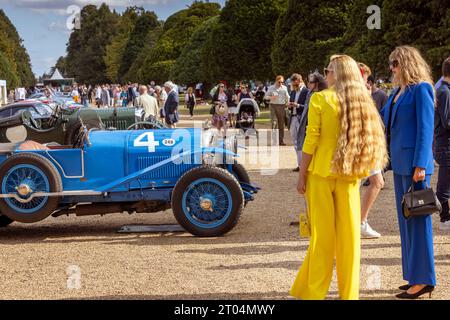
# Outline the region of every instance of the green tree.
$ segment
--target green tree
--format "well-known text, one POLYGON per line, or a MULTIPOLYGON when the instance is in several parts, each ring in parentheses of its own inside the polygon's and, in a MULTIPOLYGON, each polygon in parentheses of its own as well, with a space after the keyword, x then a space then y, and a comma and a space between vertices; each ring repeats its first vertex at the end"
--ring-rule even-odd
POLYGON ((104 57, 106 54, 106 46, 111 43, 116 31, 118 16, 115 12, 111 12, 109 8, 106 4, 102 4, 98 9, 93 5, 89 5, 84 7, 81 12, 81 20, 80 29, 72 31, 67 50, 67 70, 69 76, 74 76, 78 82, 95 84, 108 82, 107 71, 104 57))
POLYGON ((12 68, 12 66, 10 62, 3 52, 0 51, 0 77, 2 80, 6 80, 8 88, 12 89, 13 88, 17 87, 19 84, 19 80, 16 72, 12 68))
POLYGON ((202 56, 207 65, 208 78, 222 79, 232 81, 247 79, 254 79, 265 80, 273 77, 270 54, 275 32, 274 26, 285 5, 285 1, 263 0, 259 1, 249 0, 229 0, 221 12, 218 23, 212 29, 208 36, 202 56))
POLYGON ((375 1, 371 0, 354 1, 351 11, 351 17, 344 38, 345 52, 358 60, 368 64, 377 76, 388 76, 390 72, 388 66, 388 56, 397 45, 411 45, 419 48, 432 68, 436 79, 440 76, 442 62, 450 53, 450 0, 438 0, 426 1, 422 0, 410 1, 400 0, 395 2, 384 0, 375 1), (381 30, 369 30, 366 25, 367 14, 366 7, 372 4, 377 4, 381 9, 381 30))
POLYGON ((117 27, 117 35, 112 39, 111 43, 107 45, 106 50, 106 54, 104 58, 105 62, 107 75, 109 80, 113 82, 119 82, 119 69, 126 46, 127 43, 134 26, 139 15, 143 10, 142 8, 134 7, 128 7, 125 11, 120 17, 120 20, 117 27))
POLYGON ((162 32, 157 42, 154 46, 148 48, 144 52, 145 59, 141 62, 141 66, 138 73, 141 81, 148 82, 152 80, 159 82, 166 81, 171 76, 171 72, 176 60, 180 55, 184 47, 189 43, 190 37, 196 28, 211 17, 217 16, 220 12, 220 5, 216 3, 205 3, 201 1, 195 1, 191 6, 174 14, 168 18, 164 24, 162 32))
MULTIPOLYGON (((143 63, 146 59, 148 54, 156 44, 162 32, 162 22, 159 22, 159 26, 149 32, 144 43, 143 47, 134 61, 127 73, 122 77, 124 81, 137 82, 144 83, 149 81, 147 76, 145 75, 149 74, 147 70, 142 67, 143 63)), ((166 70, 162 70, 162 72, 166 72, 166 70)))
POLYGON ((328 59, 331 54, 340 52, 343 48, 343 38, 348 22, 348 11, 352 1, 350 0, 337 1, 331 0, 318 1, 310 0, 299 1, 295 0, 289 0, 287 10, 280 16, 276 25, 275 39, 271 54, 273 66, 273 71, 277 74, 289 75, 295 72, 305 75, 312 71, 319 69, 326 65, 328 59))
POLYGON ((154 32, 159 25, 158 18, 154 12, 143 12, 137 19, 133 29, 129 36, 128 40, 124 49, 120 66, 118 71, 119 73, 119 79, 123 80, 130 68, 133 64, 135 60, 143 48, 143 44, 146 44, 146 42, 150 36, 150 34, 154 32))
POLYGON ((67 72, 66 60, 65 57, 61 56, 62 57, 59 57, 55 65, 55 68, 59 70, 63 76, 65 76, 67 72))
POLYGON ((201 58, 207 54, 205 46, 207 38, 219 21, 219 16, 210 19, 202 23, 193 33, 188 44, 185 46, 177 60, 172 70, 171 78, 177 82, 192 85, 199 82, 211 81, 207 68, 206 60, 201 58))
POLYGON ((2 9, 0 9, 0 53, 2 53, 2 73, 0 73, 0 77, 6 78, 8 77, 10 82, 8 86, 13 87, 21 85, 22 86, 32 86, 35 82, 35 78, 31 68, 30 58, 16 29, 2 9))

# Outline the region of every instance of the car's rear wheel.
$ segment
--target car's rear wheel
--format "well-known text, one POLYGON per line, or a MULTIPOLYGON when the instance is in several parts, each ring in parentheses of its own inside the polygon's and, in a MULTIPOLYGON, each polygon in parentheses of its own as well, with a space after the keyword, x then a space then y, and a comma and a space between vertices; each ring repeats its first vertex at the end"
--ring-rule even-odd
POLYGON ((21 153, 13 156, 7 159, 0 168, 0 188, 2 194, 14 194, 18 197, 12 198, 0 198, 0 210, 1 214, 14 221, 25 223, 33 223, 44 219, 54 212, 58 205, 59 197, 51 197, 47 196, 39 197, 33 197, 33 194, 39 192, 62 192, 62 183, 59 173, 50 161, 38 155, 29 153, 21 153))
POLYGON ((203 237, 211 237, 223 235, 233 229, 240 217, 244 206, 244 195, 239 183, 234 176, 227 171, 221 168, 209 166, 201 166, 193 169, 189 171, 180 178, 175 187, 172 194, 172 208, 176 219, 181 226, 193 235, 203 237))

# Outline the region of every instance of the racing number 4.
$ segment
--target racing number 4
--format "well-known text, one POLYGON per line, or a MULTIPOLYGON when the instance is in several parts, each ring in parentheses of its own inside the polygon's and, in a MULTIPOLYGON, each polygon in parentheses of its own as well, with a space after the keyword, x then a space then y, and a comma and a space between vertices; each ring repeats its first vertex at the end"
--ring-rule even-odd
POLYGON ((155 141, 154 134, 153 132, 146 132, 138 136, 134 141, 134 147, 148 147, 148 153, 152 153, 156 151, 156 146, 158 146, 161 144, 157 141, 155 141))

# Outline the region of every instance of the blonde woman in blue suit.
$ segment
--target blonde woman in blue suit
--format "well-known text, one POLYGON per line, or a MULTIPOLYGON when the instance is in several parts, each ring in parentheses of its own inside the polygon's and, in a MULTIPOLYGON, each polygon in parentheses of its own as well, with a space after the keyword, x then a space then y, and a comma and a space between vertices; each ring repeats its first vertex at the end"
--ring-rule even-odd
POLYGON ((432 151, 434 128, 434 119, 435 97, 430 68, 417 49, 409 46, 397 47, 390 55, 390 68, 393 74, 393 81, 399 86, 394 91, 381 111, 387 132, 387 139, 391 157, 391 165, 394 175, 395 192, 402 249, 402 259, 403 279, 409 283, 398 288, 405 291, 397 295, 398 298, 409 299, 414 299, 426 293, 430 295, 436 284, 434 261, 432 220, 430 216, 424 216, 412 217, 407 220, 403 217, 401 204, 403 196, 414 182, 416 190, 423 189, 426 185, 430 186, 430 180, 434 170, 434 164, 432 151))
POLYGON ((300 194, 306 194, 311 226, 311 235, 309 249, 289 294, 300 299, 325 299, 332 277, 335 257, 340 299, 359 299, 360 247, 360 203, 359 182, 361 178, 368 176, 372 168, 384 168, 387 163, 386 141, 381 118, 367 89, 357 64, 351 57, 344 55, 331 56, 329 65, 325 70, 328 84, 330 88, 316 93, 311 97, 308 114, 308 126, 304 144, 297 188, 300 194))

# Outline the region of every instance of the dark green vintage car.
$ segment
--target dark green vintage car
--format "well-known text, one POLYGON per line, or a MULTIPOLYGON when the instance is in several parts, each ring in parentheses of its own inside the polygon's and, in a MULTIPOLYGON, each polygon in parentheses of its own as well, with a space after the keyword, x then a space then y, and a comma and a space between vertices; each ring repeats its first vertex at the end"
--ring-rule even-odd
POLYGON ((137 128, 154 129, 165 128, 164 124, 154 119, 147 121, 136 117, 135 113, 136 109, 132 108, 96 109, 66 109, 59 107, 55 107, 52 114, 45 117, 36 116, 31 110, 26 109, 12 116, 4 118, 0 120, 0 143, 17 142, 28 140, 32 140, 41 143, 55 142, 61 144, 68 145, 72 145, 76 139, 82 125, 86 126, 88 129, 95 128, 110 130, 124 130, 137 128))

